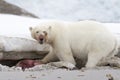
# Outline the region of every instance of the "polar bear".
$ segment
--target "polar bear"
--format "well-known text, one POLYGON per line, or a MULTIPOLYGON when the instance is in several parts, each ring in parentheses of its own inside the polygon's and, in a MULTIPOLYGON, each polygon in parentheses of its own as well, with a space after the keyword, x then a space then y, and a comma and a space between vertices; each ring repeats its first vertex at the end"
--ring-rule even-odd
POLYGON ((47 21, 43 22, 38 25, 34 27, 31 27, 29 28, 31 32, 32 37, 37 40, 40 44, 48 44, 50 45, 52 49, 50 51, 47 56, 44 57, 41 61, 45 63, 46 63, 50 62, 52 63, 51 64, 56 66, 59 67, 66 67, 70 69, 73 69, 76 65, 76 63, 74 57, 80 59, 84 61, 87 60, 85 66, 87 68, 92 68, 98 65, 101 60, 107 57, 111 57, 115 55, 117 52, 117 44, 115 36, 101 23, 99 22, 88 20, 76 22, 70 22, 51 20, 53 21, 47 21), (59 61, 57 62, 52 62, 50 61, 56 61, 54 60, 59 59, 59 61))

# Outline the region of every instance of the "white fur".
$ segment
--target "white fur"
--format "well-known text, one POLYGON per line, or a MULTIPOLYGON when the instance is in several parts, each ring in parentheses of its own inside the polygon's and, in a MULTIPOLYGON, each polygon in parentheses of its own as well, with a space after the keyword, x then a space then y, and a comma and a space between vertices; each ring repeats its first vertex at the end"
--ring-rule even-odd
POLYGON ((65 66, 64 64, 66 63, 66 67, 70 68, 71 68, 71 66, 69 67, 68 64, 71 63, 74 65, 76 65, 76 63, 74 59, 74 57, 76 57, 83 60, 87 59, 87 62, 85 66, 88 68, 94 67, 97 65, 100 60, 108 56, 110 57, 114 55, 116 53, 117 47, 116 39, 111 32, 106 29, 107 28, 103 26, 102 23, 101 23, 94 21, 89 21, 85 20, 87 21, 71 22, 54 21, 50 21, 43 23, 42 23, 31 30, 31 33, 33 37, 38 36, 40 36, 35 33, 36 30, 41 31, 45 31, 48 33, 47 37, 47 41, 46 43, 50 44, 52 46, 52 50, 50 52, 42 61, 46 63, 53 61, 57 58, 61 61, 59 62, 56 63, 56 65, 54 61, 54 65, 55 65, 58 67, 65 66))

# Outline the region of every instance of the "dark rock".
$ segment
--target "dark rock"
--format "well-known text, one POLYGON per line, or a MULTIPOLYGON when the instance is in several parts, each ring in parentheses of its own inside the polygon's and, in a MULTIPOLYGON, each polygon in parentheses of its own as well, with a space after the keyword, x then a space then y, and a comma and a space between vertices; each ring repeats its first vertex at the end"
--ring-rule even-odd
POLYGON ((1 0, 0 1, 0 13, 11 14, 23 16, 27 16, 37 18, 39 18, 33 14, 28 12, 21 8, 12 4, 5 2, 7 1, 1 0))
POLYGON ((46 51, 41 52, 43 51, 40 52, 38 53, 39 52, 4 52, 3 59, 0 60, 0 64, 5 65, 10 67, 14 66, 20 61, 29 59, 32 60, 36 60, 41 59, 47 55, 49 53, 46 51), (45 54, 40 54, 39 53, 43 53, 45 54))

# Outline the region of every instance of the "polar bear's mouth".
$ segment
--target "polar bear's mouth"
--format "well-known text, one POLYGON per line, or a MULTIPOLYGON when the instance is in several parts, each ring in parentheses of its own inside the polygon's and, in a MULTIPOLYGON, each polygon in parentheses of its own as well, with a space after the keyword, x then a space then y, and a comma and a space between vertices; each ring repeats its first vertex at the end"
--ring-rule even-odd
POLYGON ((40 38, 39 41, 40 44, 43 44, 44 40, 44 38, 40 38))

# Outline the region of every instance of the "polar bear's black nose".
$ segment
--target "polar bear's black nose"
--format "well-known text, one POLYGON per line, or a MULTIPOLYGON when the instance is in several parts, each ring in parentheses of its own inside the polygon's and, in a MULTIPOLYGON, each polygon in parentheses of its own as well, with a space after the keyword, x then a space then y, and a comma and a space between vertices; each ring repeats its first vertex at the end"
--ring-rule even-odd
POLYGON ((42 44, 43 44, 44 38, 43 34, 42 36, 41 34, 39 37, 39 43, 42 44))
POLYGON ((39 41, 40 44, 43 44, 44 38, 40 38, 39 41))

